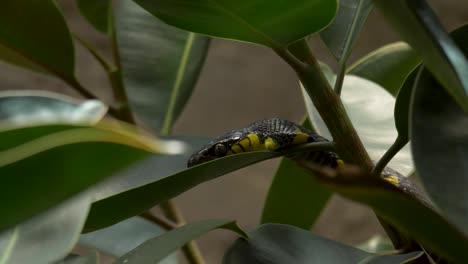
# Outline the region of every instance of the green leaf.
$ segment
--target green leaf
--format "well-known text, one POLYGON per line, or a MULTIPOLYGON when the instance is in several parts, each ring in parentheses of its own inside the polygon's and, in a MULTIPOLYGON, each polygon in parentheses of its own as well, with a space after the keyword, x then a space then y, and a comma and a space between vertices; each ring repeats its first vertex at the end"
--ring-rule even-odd
POLYGON ((227 252, 224 257, 223 264, 266 263, 272 264, 295 263, 332 263, 336 264, 347 263, 400 263, 416 259, 424 253, 420 251, 397 255, 379 255, 370 253, 315 235, 308 231, 290 226, 277 224, 266 224, 259 227, 249 234, 251 239, 247 240, 238 239, 234 244, 227 252))
POLYGON ((261 223, 280 223, 294 226, 305 229, 310 229, 317 219, 332 194, 329 190, 321 186, 320 182, 317 181, 314 176, 306 172, 292 161, 286 158, 283 158, 273 180, 266 199, 262 214, 261 223))
MULTIPOLYGON (((357 131, 366 149, 373 160, 378 160, 389 148, 393 143, 397 136, 397 132, 395 126, 393 111, 395 99, 381 87, 377 84, 362 78, 350 75, 346 75, 344 82, 343 91, 341 98, 353 124, 357 131)), ((413 171, 413 167, 411 155, 408 145, 400 151, 389 163, 390 167, 405 175, 413 171)), ((319 115, 305 91, 303 92, 309 117, 319 134, 331 140, 331 136, 325 124, 319 115)))
POLYGON ((112 9, 112 0, 77 0, 78 7, 81 13, 94 28, 103 33, 109 33, 109 17, 111 13, 112 9))
MULTIPOLYGON (((42 263, 49 263, 62 258, 73 248, 78 239, 85 221, 90 205, 89 200, 86 196, 80 195, 29 220, 5 232, 0 235, 0 264, 13 263, 31 264, 42 263)), ((4 211, 4 216, 14 212, 12 211, 4 211)))
MULTIPOLYGON (((468 158, 468 117, 466 113, 432 76, 425 67, 420 73, 414 88, 413 103, 411 110, 411 142, 418 175, 430 196, 447 218, 468 234, 468 228, 466 224, 468 220, 468 195, 466 191, 468 184, 468 169, 466 165, 468 158)), ((452 32, 453 38, 466 55, 468 55, 468 24, 452 32)))
POLYGON ((209 44, 209 38, 172 27, 159 20, 130 0, 122 0, 115 16, 117 41, 120 53, 124 83, 133 110, 144 125, 154 130, 167 135, 189 98, 195 85, 204 62, 209 44))
POLYGON ((395 42, 382 47, 370 53, 349 67, 347 73, 361 77, 372 81, 378 84, 394 96, 396 96, 408 74, 420 63, 420 59, 416 52, 407 44, 403 42, 395 42))
MULTIPOLYGON (((93 248, 112 256, 116 257, 120 257, 132 250, 147 240, 155 236, 163 234, 165 231, 158 226, 143 219, 138 217, 134 217, 116 224, 107 228, 81 235, 79 242, 79 246, 84 246, 89 248, 93 248)), ((177 254, 172 254, 161 261, 160 264, 164 264, 177 263, 177 254)))
POLYGON ((416 77, 419 71, 418 67, 411 72, 405 80, 398 94, 395 104, 394 114, 395 122, 395 126, 398 132, 398 136, 403 142, 407 143, 409 140, 409 120, 411 100, 411 96, 413 91, 413 87, 415 83, 416 77))
POLYGON ((468 62, 463 54, 453 41, 440 23, 427 2, 423 0, 395 0, 391 1, 383 0, 374 0, 375 5, 378 6, 387 19, 400 34, 402 38, 410 44, 421 56, 425 65, 461 107, 467 112, 468 110, 468 73, 468 62))
POLYGON ((345 64, 355 44, 361 30, 369 14, 373 7, 372 0, 341 0, 339 3, 338 13, 333 21, 327 28, 320 32, 320 36, 331 52, 340 63, 341 64, 345 64))
POLYGON ((235 221, 227 220, 206 220, 185 225, 153 238, 145 242, 140 246, 124 255, 115 262, 117 264, 148 263, 160 263, 158 262, 179 248, 198 237, 214 229, 222 228, 223 229, 227 229, 237 233, 242 236, 246 236, 244 232, 239 228, 235 221))
MULTIPOLYGON (((133 165, 116 173, 113 177, 95 186, 90 190, 90 194, 93 198, 93 202, 107 198, 156 181, 169 175, 175 174, 187 168, 187 161, 192 153, 197 150, 211 140, 209 138, 203 137, 171 136, 173 137, 161 137, 167 142, 182 142, 186 148, 185 150, 177 155, 162 155, 156 154, 137 162, 133 165)), ((118 204, 112 205, 117 209, 118 204)), ((107 218, 106 214, 101 217, 107 218)))
POLYGON ((8 59, 8 61, 30 68, 32 63, 36 64, 33 69, 40 67, 53 74, 65 80, 74 81, 74 50, 71 36, 66 24, 63 16, 53 0, 37 0, 25 1, 7 0, 2 2, 2 7, 0 10, 0 59, 8 59), (26 59, 31 62, 24 63, 26 59), (6 49, 8 54, 3 53, 6 49))
POLYGON ((45 91, 33 90, 22 90, 20 91, 4 91, 0 92, 0 122, 7 122, 8 125, 27 126, 51 123, 76 124, 94 124, 101 120, 106 113, 108 108, 102 102, 95 100, 79 100, 60 94, 45 91))
POLYGON ((345 170, 336 171, 332 173, 323 174, 317 173, 324 184, 334 191, 345 197, 370 206, 378 216, 400 230, 404 230, 408 235, 420 243, 423 247, 431 252, 450 260, 462 263, 468 258, 468 252, 465 250, 468 246, 468 239, 466 236, 428 205, 424 204, 403 192, 395 186, 370 175, 364 172, 357 173, 353 170, 345 170))
POLYGON ((391 250, 394 250, 394 248, 391 241, 387 238, 379 234, 373 235, 370 239, 359 245, 357 247, 362 250, 373 253, 387 252, 391 250))
POLYGON ((275 48, 285 47, 289 44, 321 30, 331 22, 337 10, 337 1, 323 0, 310 1, 306 0, 288 1, 276 1, 260 0, 256 1, 244 0, 184 0, 175 2, 170 0, 134 0, 151 13, 167 23, 185 30, 212 36, 255 43, 275 48))
POLYGON ((91 231, 109 226, 128 218, 139 214, 149 209, 158 204, 174 197, 192 188, 201 183, 214 179, 227 173, 238 169, 264 160, 273 158, 278 156, 278 153, 269 151, 258 151, 256 152, 244 153, 228 156, 198 165, 163 178, 157 181, 115 195, 93 203, 89 216, 85 225, 85 231, 91 231))
POLYGON ((19 128, 0 131, 0 179, 3 186, 8 186, 7 190, 0 193, 1 208, 9 214, 4 214, 0 220, 0 232, 39 213, 124 168, 138 160, 149 156, 149 152, 178 153, 180 146, 171 145, 141 136, 134 130, 127 128, 122 124, 107 124, 103 123, 94 127, 80 127, 68 125, 50 125, 19 128))
POLYGON ((418 174, 431 198, 451 221, 456 224, 468 235, 468 228, 466 224, 468 220, 468 195, 466 191, 468 184, 468 169, 465 164, 468 159, 468 116, 464 111, 432 76, 425 68, 420 73, 415 87, 411 120, 411 143, 415 162, 418 174))

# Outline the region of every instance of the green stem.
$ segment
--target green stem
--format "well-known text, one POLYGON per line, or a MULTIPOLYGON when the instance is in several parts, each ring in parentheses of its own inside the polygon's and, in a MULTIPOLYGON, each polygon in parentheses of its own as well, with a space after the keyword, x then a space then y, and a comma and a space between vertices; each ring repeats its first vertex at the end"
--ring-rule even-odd
POLYGON ((340 63, 337 77, 335 82, 334 89, 335 93, 340 96, 342 91, 342 87, 343 85, 346 68, 346 64, 347 63, 343 62, 341 63, 340 63))
POLYGON ((318 62, 311 52, 303 51, 309 47, 304 39, 301 46, 298 42, 295 47, 296 52, 299 50, 303 54, 307 54, 308 58, 299 60, 290 53, 283 50, 275 50, 297 73, 305 89, 328 128, 336 145, 336 149, 338 153, 345 162, 356 164, 369 171, 373 169, 373 164, 360 139, 350 120, 338 95, 333 91, 321 70, 318 62), (306 61, 305 65, 302 61, 306 61))
POLYGON ((389 148, 378 162, 372 172, 372 176, 376 177, 380 177, 381 174, 384 169, 390 161, 407 143, 407 141, 399 136, 398 136, 395 141, 390 148, 389 148))
POLYGON ((93 46, 89 44, 89 43, 79 36, 75 34, 73 34, 73 37, 80 42, 81 45, 88 50, 93 57, 97 60, 107 73, 115 69, 115 66, 110 64, 95 50, 93 46))
POLYGON ((162 218, 155 215, 149 211, 143 212, 145 213, 140 214, 140 218, 141 217, 163 228, 166 230, 172 230, 178 227, 179 226, 175 223, 172 223, 174 222, 162 218))

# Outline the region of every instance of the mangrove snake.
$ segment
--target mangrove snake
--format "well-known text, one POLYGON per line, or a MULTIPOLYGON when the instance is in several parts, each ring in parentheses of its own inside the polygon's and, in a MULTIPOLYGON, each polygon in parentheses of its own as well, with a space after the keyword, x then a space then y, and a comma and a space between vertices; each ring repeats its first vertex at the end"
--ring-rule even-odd
MULTIPOLYGON (((230 131, 215 139, 193 154, 188 161, 188 167, 196 165, 219 158, 230 155, 245 152, 262 150, 281 151, 302 144, 314 142, 327 142, 328 140, 314 132, 295 123, 287 120, 275 118, 257 121, 244 128, 230 131)), ((409 180, 394 170, 387 167, 382 171, 382 178, 387 182, 397 187, 404 192, 423 202, 428 205, 430 204, 427 199, 419 189, 409 180)), ((345 165, 336 153, 329 151, 312 151, 290 156, 287 157, 296 160, 305 160, 313 162, 317 164, 334 168, 345 165)))

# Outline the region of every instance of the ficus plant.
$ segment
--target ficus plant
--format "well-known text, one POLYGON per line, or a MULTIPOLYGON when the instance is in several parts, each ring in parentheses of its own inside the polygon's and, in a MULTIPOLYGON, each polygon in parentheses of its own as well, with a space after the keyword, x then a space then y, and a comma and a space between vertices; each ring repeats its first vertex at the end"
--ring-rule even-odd
POLYGON ((465 263, 468 259, 468 91, 468 25, 462 26, 448 33, 425 0, 298 0, 294 1, 264 0, 76 0, 79 10, 90 26, 108 38, 113 56, 112 62, 103 57, 84 38, 70 31, 60 9, 53 0, 4 0, 0 5, 0 59, 6 63, 60 79, 82 95, 83 99, 73 99, 60 94, 35 90, 0 92, 0 175, 3 188, 0 197, 3 212, 0 218, 0 263, 99 263, 99 255, 104 253, 117 263, 179 263, 173 253, 181 248, 189 263, 204 263, 203 255, 192 241, 211 230, 224 229, 234 232, 239 237, 224 254, 224 263, 465 263), (282 159, 267 195, 259 225, 252 230, 242 230, 234 220, 212 219, 186 224, 172 198, 202 183, 263 160, 281 157, 285 152, 258 151, 227 156, 186 169, 188 156, 209 140, 194 136, 171 137, 172 126, 189 100, 213 37, 245 42, 271 49, 295 71, 298 79, 297 88, 303 91, 307 114, 303 124, 331 140, 327 146, 310 144, 293 150, 297 152, 332 148, 346 162, 344 167, 332 170, 282 159), (366 205, 374 211, 389 238, 374 248, 354 247, 316 235, 309 231, 333 193, 366 205), (350 65, 348 59, 369 13, 378 8, 401 37, 402 41, 383 46, 350 65), (113 101, 106 101, 80 82, 75 73, 75 45, 83 45, 103 68, 112 90, 113 101), (320 38, 337 60, 338 69, 335 73, 326 65, 318 61, 308 42, 309 38, 320 38), (379 112, 380 123, 363 106, 375 100, 391 106, 379 112), (389 165, 409 177, 385 182, 380 174, 389 165), (418 178, 427 195, 415 191, 414 178, 418 178), (162 216, 149 211, 158 204, 161 208, 162 216), (77 247, 90 248, 90 253, 78 254, 77 247))

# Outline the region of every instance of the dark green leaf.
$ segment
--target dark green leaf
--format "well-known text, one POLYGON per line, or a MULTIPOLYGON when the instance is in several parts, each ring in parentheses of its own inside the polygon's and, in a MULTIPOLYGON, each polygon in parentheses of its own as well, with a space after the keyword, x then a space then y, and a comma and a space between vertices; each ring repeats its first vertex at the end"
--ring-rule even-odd
POLYGON ((103 33, 109 33, 109 16, 112 10, 112 0, 77 0, 78 7, 81 13, 94 28, 103 33))
POLYGON ((237 233, 242 236, 246 236, 244 232, 238 227, 235 221, 227 220, 207 220, 193 223, 177 228, 166 233, 151 239, 145 242, 141 245, 118 259, 115 263, 118 264, 147 263, 157 263, 164 258, 176 250, 189 242, 210 231, 217 228, 227 229, 237 233))
MULTIPOLYGON (((468 158, 468 115, 439 84, 425 68, 420 73, 414 88, 411 122, 411 138, 413 153, 418 174, 432 199, 449 219, 468 234, 468 228, 466 224, 468 220, 468 194, 466 190, 468 183, 468 169, 466 165, 468 158)), ((453 38, 466 55, 468 54, 468 24, 451 33, 453 38)))
MULTIPOLYGON (((80 195, 29 220, 5 232, 0 235, 0 263, 18 263, 25 264, 50 263, 63 257, 73 248, 78 239, 85 221, 90 205, 89 199, 85 195, 80 195)), ((13 213, 13 211, 5 211, 4 215, 13 213)))
MULTIPOLYGON (((99 230, 94 232, 81 235, 79 243, 81 246, 85 246, 89 248, 93 248, 115 257, 120 257, 132 250, 147 240, 155 236, 163 234, 165 232, 160 227, 141 218, 135 217, 104 229, 99 230)), ((177 263, 177 254, 173 254, 163 259, 161 264, 177 263)))
POLYGON ((310 1, 306 0, 286 1, 275 1, 261 0, 257 1, 243 0, 229 0, 225 1, 215 0, 184 0, 175 2, 170 0, 134 0, 151 13, 167 23, 185 30, 222 38, 240 40, 264 45, 274 48, 280 48, 305 37, 320 30, 330 23, 334 17, 337 9, 337 1, 323 0, 310 1))
POLYGON ((409 121, 411 98, 413 88, 419 68, 415 68, 405 80, 398 94, 395 104, 394 115, 395 121, 395 125, 398 132, 398 136, 401 140, 405 142, 405 145, 409 140, 409 121))
POLYGON ((463 54, 453 41, 440 23, 427 2, 423 0, 394 0, 390 1, 384 0, 374 0, 374 2, 380 9, 393 26, 400 34, 404 40, 408 42, 421 56, 425 65, 461 107, 468 113, 468 73, 468 62, 463 54))
POLYGON ((226 253, 223 263, 228 264, 268 264, 301 263, 331 263, 335 264, 360 263, 399 263, 410 260, 414 260, 423 254, 421 251, 398 255, 379 255, 370 253, 315 235, 308 231, 290 226, 275 224, 267 224, 259 227, 249 234, 250 240, 245 240, 239 239, 234 244, 226 253))
MULTIPOLYGON (((74 50, 71 36, 64 19, 60 11, 52 0, 39 0, 25 1, 7 0, 2 2, 0 10, 0 51, 8 50, 9 61, 31 68, 31 63, 23 64, 24 60, 28 60, 49 72, 54 74, 65 80, 75 80, 74 73, 74 50)), ((3 51, 0 55, 0 59, 5 59, 3 51)))
POLYGON ((8 125, 15 125, 20 126, 36 124, 58 123, 85 124, 93 124, 101 120, 107 111, 107 107, 102 102, 95 100, 87 100, 85 101, 77 100, 67 96, 50 92, 34 90, 25 90, 21 91, 6 91, 0 92, 0 122, 8 122, 8 125))
POLYGON ((468 240, 466 236, 428 205, 404 193, 395 186, 363 172, 359 173, 345 168, 344 170, 339 170, 330 175, 329 173, 325 174, 316 173, 324 183, 334 191, 348 198, 367 205, 371 207, 379 217, 401 230, 417 241, 426 249, 447 259, 462 263, 468 258, 468 253, 466 249, 468 246, 468 240))
POLYGON ((339 3, 338 13, 333 21, 327 28, 320 32, 320 36, 335 57, 339 61, 343 61, 343 65, 346 62, 353 48, 361 30, 369 14, 373 7, 372 0, 341 0, 339 3))
POLYGON ((397 42, 395 43, 389 44, 370 53, 349 67, 347 73, 361 77, 372 81, 378 84, 394 96, 396 96, 408 74, 420 63, 420 59, 410 46, 403 42, 397 42))
POLYGON ((8 186, 0 195, 1 207, 6 213, 0 219, 0 232, 49 208, 133 163, 149 155, 149 151, 154 152, 173 153, 181 150, 160 141, 155 141, 139 135, 134 131, 121 125, 102 124, 95 127, 79 127, 67 125, 54 125, 30 127, 6 130, 0 132, 0 162, 0 179, 3 186, 8 186))
POLYGON ((468 116, 463 110, 432 76, 427 70, 423 69, 420 73, 415 88, 412 108, 411 127, 411 143, 415 162, 418 174, 431 197, 449 219, 456 224, 468 234, 468 228, 466 224, 468 220, 468 194, 466 190, 468 183, 468 169, 466 165, 468 158, 468 116))
POLYGON ((279 223, 291 225, 305 229, 310 229, 315 222, 331 195, 330 191, 322 186, 313 176, 302 169, 292 161, 286 158, 283 158, 275 175, 267 196, 263 210, 261 223, 279 223))
POLYGON ((168 133, 187 102, 192 92, 203 64, 209 44, 209 38, 172 27, 159 20, 130 0, 122 0, 116 15, 116 30, 118 46, 120 53, 123 75, 125 86, 132 108, 144 125, 164 134, 168 133))
POLYGON ((91 231, 109 226, 123 220, 141 213, 160 203, 172 198, 188 190, 201 183, 214 179, 227 173, 238 169, 264 160, 273 158, 278 156, 278 153, 269 151, 254 152, 232 155, 195 166, 172 175, 163 178, 155 182, 132 189, 93 203, 87 222, 85 225, 85 231, 91 231))

